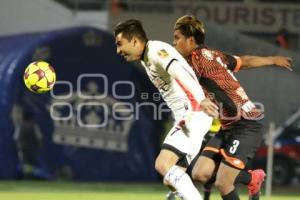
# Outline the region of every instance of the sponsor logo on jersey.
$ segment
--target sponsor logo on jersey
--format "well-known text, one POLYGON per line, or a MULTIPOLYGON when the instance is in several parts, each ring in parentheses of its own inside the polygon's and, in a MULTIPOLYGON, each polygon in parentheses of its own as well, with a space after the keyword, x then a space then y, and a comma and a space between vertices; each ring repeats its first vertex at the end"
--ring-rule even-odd
POLYGON ((167 58, 169 55, 167 51, 163 49, 161 49, 158 53, 158 55, 162 58, 167 58))
POLYGON ((206 49, 202 49, 201 52, 204 57, 208 60, 213 60, 214 58, 214 56, 211 51, 206 49))

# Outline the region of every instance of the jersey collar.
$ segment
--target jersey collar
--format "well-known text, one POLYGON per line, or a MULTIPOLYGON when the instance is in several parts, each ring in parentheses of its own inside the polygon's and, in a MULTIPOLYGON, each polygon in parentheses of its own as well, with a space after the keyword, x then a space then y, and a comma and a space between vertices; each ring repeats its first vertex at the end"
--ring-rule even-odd
POLYGON ((203 44, 199 45, 190 53, 190 54, 187 59, 189 60, 187 61, 191 61, 193 56, 197 55, 197 50, 205 48, 207 48, 207 46, 203 44))

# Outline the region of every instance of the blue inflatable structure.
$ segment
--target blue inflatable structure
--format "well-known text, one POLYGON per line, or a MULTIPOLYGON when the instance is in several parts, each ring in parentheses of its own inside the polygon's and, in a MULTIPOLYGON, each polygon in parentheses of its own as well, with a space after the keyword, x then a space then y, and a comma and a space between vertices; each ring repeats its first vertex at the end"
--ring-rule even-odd
POLYGON ((38 159, 41 167, 53 177, 65 172, 72 180, 123 181, 156 181, 160 179, 154 169, 155 158, 159 150, 160 135, 163 131, 164 116, 168 115, 155 89, 149 81, 144 72, 132 64, 127 63, 115 53, 115 47, 112 35, 97 29, 86 27, 80 27, 41 33, 24 34, 4 37, 0 37, 0 110, 1 114, 0 129, 0 179, 16 179, 18 172, 19 161, 17 149, 13 137, 16 127, 16 123, 12 115, 13 107, 21 107, 23 112, 32 112, 43 137, 43 146, 38 159), (38 60, 44 60, 48 62, 54 67, 57 74, 57 83, 51 93, 41 94, 35 94, 28 91, 23 84, 23 72, 28 64, 38 60))

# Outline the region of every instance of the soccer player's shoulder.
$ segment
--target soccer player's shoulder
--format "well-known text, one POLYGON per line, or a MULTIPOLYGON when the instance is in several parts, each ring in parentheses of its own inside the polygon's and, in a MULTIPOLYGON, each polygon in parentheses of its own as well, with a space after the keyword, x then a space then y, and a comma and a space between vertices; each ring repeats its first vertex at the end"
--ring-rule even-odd
POLYGON ((172 46, 167 43, 162 41, 155 40, 151 40, 150 42, 149 40, 149 44, 155 48, 167 47, 171 47, 172 46))
POLYGON ((149 43, 149 47, 151 54, 157 56, 161 58, 165 58, 169 57, 169 56, 174 54, 175 49, 169 44, 161 41, 150 41, 149 43))
POLYGON ((156 51, 157 52, 163 49, 166 51, 171 51, 169 50, 173 49, 173 47, 167 43, 166 42, 158 41, 150 41, 149 43, 149 47, 152 51, 156 51))
POLYGON ((201 48, 197 50, 197 52, 196 56, 198 56, 203 59, 206 60, 211 61, 215 59, 216 54, 215 54, 216 52, 214 50, 206 48, 201 48))

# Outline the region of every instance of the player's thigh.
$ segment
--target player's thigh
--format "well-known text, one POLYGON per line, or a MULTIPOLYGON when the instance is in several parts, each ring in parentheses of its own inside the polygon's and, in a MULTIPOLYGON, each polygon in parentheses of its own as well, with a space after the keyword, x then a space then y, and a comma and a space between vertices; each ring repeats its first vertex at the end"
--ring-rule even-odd
POLYGON ((192 176, 193 180, 199 181, 203 183, 207 182, 208 181, 213 177, 215 169, 217 168, 218 164, 212 159, 204 156, 200 156, 197 160, 193 168, 192 169, 192 176))
POLYGON ((213 175, 215 170, 219 164, 222 158, 221 154, 220 153, 220 149, 222 148, 223 142, 223 133, 221 132, 217 134, 206 144, 206 145, 203 149, 192 171, 192 175, 195 180, 198 180, 202 182, 207 182, 213 175))
POLYGON ((216 176, 216 178, 215 185, 219 188, 224 188, 229 187, 233 185, 235 180, 237 176, 240 172, 240 170, 231 166, 227 165, 223 163, 222 162, 219 166, 216 176))
POLYGON ((162 175, 164 176, 172 166, 176 165, 176 164, 180 158, 176 153, 167 149, 162 149, 156 159, 155 163, 155 167, 158 172, 162 175))

